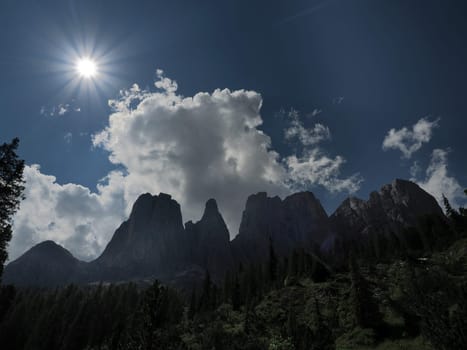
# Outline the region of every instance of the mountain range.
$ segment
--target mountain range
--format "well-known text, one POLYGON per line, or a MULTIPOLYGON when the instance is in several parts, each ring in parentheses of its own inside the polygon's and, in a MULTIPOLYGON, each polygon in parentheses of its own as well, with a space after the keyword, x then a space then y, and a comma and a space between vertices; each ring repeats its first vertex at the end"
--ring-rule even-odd
POLYGON ((407 229, 419 226, 419 218, 428 215, 444 220, 444 214, 434 197, 426 192, 413 182, 397 179, 371 194, 367 201, 353 197, 347 198, 329 217, 312 192, 299 192, 282 199, 278 197, 268 197, 264 191, 248 197, 243 213, 238 235, 233 240, 229 240, 229 232, 215 200, 209 198, 200 221, 183 223, 180 205, 167 194, 152 195, 148 193, 141 195, 134 204, 129 218, 121 224, 100 256, 91 262, 80 261, 64 248, 52 241, 46 241, 36 245, 5 267, 3 283, 21 286, 53 286, 75 283, 81 284, 151 280, 158 279, 167 283, 188 285, 201 281, 208 271, 214 280, 220 281, 226 272, 235 268, 239 265, 267 261, 272 247, 277 255, 286 256, 298 248, 322 256, 330 256, 334 259, 345 256, 351 249, 377 241, 405 240, 404 235, 407 229))

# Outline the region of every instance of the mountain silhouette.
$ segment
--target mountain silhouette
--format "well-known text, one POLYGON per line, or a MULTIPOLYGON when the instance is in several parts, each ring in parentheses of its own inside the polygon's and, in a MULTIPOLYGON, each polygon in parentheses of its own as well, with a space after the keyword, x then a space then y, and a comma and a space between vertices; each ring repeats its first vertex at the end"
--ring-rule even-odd
POLYGON ((264 191, 249 196, 243 213, 238 235, 230 242, 227 227, 214 199, 208 199, 202 218, 196 224, 190 221, 183 225, 180 205, 167 194, 152 195, 148 193, 141 195, 134 204, 129 218, 121 224, 100 256, 89 263, 80 261, 64 248, 50 241, 40 243, 6 266, 4 274, 4 282, 17 285, 53 286, 71 283, 90 283, 149 280, 157 279, 182 285, 199 281, 208 270, 214 280, 220 281, 226 272, 241 264, 267 261, 271 242, 277 255, 286 256, 299 248, 311 253, 332 255, 336 258, 342 256, 357 244, 365 245, 376 237, 380 238, 395 237, 404 240, 404 229, 417 226, 419 218, 425 215, 434 215, 444 221, 443 212, 434 198, 413 182, 397 179, 373 193, 367 201, 352 197, 345 200, 329 218, 313 192, 299 192, 282 199, 278 197, 268 197, 264 191))

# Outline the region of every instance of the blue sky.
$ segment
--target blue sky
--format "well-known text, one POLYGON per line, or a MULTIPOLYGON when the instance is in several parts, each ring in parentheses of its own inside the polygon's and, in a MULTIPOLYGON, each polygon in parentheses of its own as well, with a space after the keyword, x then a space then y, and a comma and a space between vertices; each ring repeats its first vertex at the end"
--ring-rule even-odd
POLYGON ((467 24, 465 20, 467 8, 463 1, 350 0, 306 1, 39 1, 7 0, 0 3, 0 139, 3 143, 18 135, 21 141, 20 153, 29 166, 27 199, 15 221, 15 234, 10 251, 13 258, 42 239, 55 239, 83 259, 95 257, 128 211, 138 191, 171 192, 181 203, 185 219, 198 220, 203 201, 215 196, 234 236, 247 193, 265 190, 282 196, 296 190, 313 190, 330 214, 349 193, 363 198, 394 178, 412 178, 435 195, 445 192, 455 204, 464 204, 460 189, 467 186, 466 138, 467 24), (94 58, 100 71, 94 79, 80 79, 74 68, 77 58, 87 56, 94 58), (182 107, 178 114, 163 114, 150 103, 165 103, 174 99, 182 107), (127 91, 132 100, 128 109, 109 108, 108 100, 123 101, 119 91, 127 91), (202 91, 210 95, 198 101, 201 106, 185 106, 182 97, 194 97, 202 91), (243 123, 254 133, 242 140, 243 123), (226 162, 215 157, 216 144, 226 158, 226 162), (232 165, 239 171, 234 176, 226 169, 232 165), (244 121, 231 121, 244 112, 244 121), (214 94, 214 90, 226 88, 229 92, 214 94), (382 147, 390 130, 396 130, 382 147), (111 113, 119 123, 109 123, 111 113), (222 123, 215 118, 225 112, 222 123), (131 119, 131 109, 135 110, 136 119, 131 119), (140 89, 128 91, 136 83, 140 89), (189 124, 188 134, 181 132, 189 124))

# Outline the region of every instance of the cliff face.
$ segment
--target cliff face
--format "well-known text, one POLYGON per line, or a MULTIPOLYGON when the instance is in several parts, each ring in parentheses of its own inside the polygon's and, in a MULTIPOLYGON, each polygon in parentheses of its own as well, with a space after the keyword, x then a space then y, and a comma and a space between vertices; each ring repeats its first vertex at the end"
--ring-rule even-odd
POLYGON ((310 251, 316 249, 329 233, 329 224, 327 215, 320 203, 311 192, 303 192, 294 194, 282 200, 278 197, 269 198, 265 192, 261 192, 248 198, 237 237, 232 242, 232 248, 236 259, 240 261, 263 261, 268 258, 270 241, 272 243, 276 252, 280 255, 287 255, 297 248, 303 248, 310 251))
POLYGON ((187 253, 186 240, 186 236, 182 222, 182 217, 179 204, 168 195, 163 193, 156 196, 147 193, 140 196, 133 206, 129 219, 121 224, 100 257, 95 260, 92 265, 98 265, 100 269, 111 270, 122 277, 129 275, 154 275, 163 274, 175 270, 184 264, 187 253))

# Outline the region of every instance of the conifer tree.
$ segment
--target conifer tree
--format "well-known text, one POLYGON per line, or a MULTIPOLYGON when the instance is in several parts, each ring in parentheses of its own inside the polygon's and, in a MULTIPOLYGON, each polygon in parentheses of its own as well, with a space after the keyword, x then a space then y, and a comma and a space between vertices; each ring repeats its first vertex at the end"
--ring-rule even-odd
MULTIPOLYGON (((459 210, 460 214, 464 217, 467 217, 467 209, 463 207, 459 208, 459 210)), ((467 195, 467 189, 465 189, 464 192, 465 195, 467 195)))
POLYGON ((233 286, 231 301, 232 301, 232 306, 233 310, 237 311, 240 309, 241 301, 241 294, 240 289, 241 289, 237 275, 235 275, 233 286))
POLYGON ((14 138, 11 143, 5 143, 0 146, 0 283, 3 270, 3 266, 8 257, 7 247, 12 235, 12 217, 18 208, 21 200, 24 189, 23 171, 24 169, 24 160, 20 160, 16 152, 19 144, 19 138, 14 138))
POLYGON ((289 260, 288 271, 288 275, 291 277, 297 277, 298 273, 298 269, 299 259, 298 254, 296 250, 294 250, 289 260))
POLYGON ((445 207, 446 215, 451 219, 455 219, 458 215, 457 211, 453 208, 452 207, 449 201, 445 195, 443 194, 442 196, 444 205, 445 207))
POLYGON ((287 335, 292 341, 295 345, 297 342, 297 321, 296 317, 295 312, 292 307, 289 307, 287 319, 287 335))
POLYGON ((335 349, 334 339, 331 331, 325 322, 320 309, 318 301, 315 297, 314 300, 314 304, 313 323, 314 335, 312 344, 310 349, 323 350, 331 350, 335 349))
POLYGON ((353 254, 350 254, 350 273, 351 279, 350 302, 355 324, 355 326, 359 326, 363 328, 372 328, 377 329, 381 325, 382 317, 378 305, 373 296, 369 288, 368 283, 361 273, 353 254))
POLYGON ((277 276, 278 260, 274 250, 273 243, 272 239, 270 237, 269 244, 269 250, 268 271, 268 275, 270 283, 274 285, 277 280, 277 276))
POLYGON ((190 300, 190 305, 188 311, 188 318, 192 320, 197 310, 197 305, 196 290, 197 289, 193 288, 190 300))
POLYGON ((256 314, 254 309, 254 305, 251 303, 247 304, 246 305, 245 310, 245 314, 243 326, 244 332, 247 334, 253 334, 255 330, 256 318, 256 314))
MULTIPOLYGON (((454 209, 451 205, 448 199, 443 195, 443 200, 447 217, 452 221, 454 228, 458 233, 462 233, 462 232, 467 230, 467 220, 466 218, 467 214, 467 210, 463 208, 459 208, 459 212, 454 209)), ((463 191, 466 192, 467 190, 463 191)))
POLYGON ((208 311, 212 309, 212 297, 213 287, 209 271, 206 270, 205 279, 204 279, 202 292, 200 300, 200 305, 199 309, 202 311, 208 311))

